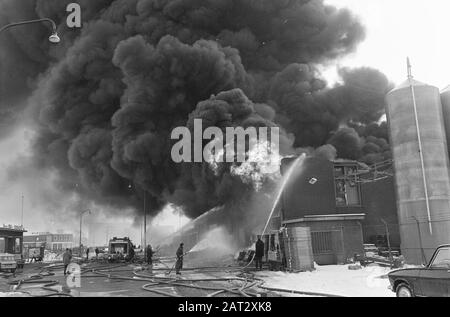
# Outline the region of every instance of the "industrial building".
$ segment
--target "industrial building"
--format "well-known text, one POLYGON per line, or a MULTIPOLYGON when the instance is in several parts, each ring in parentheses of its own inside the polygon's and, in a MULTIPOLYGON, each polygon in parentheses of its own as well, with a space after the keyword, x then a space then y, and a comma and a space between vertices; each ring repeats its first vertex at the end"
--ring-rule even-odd
MULTIPOLYGON (((428 262, 437 246, 450 243, 450 168, 449 161, 450 123, 450 86, 441 92, 436 88, 413 79, 409 70, 409 79, 387 94, 387 116, 393 160, 370 166, 354 161, 341 160, 331 161, 318 157, 307 157, 293 174, 282 194, 281 204, 271 220, 270 231, 286 228, 310 228, 314 261, 319 264, 331 264, 344 263, 355 255, 363 253, 363 244, 374 244, 380 248, 390 248, 401 252, 407 263, 420 264, 428 262)), ((224 207, 220 207, 202 216, 176 235, 174 241, 187 240, 189 245, 194 245, 202 234, 215 225, 224 223, 239 240, 247 240, 248 236, 260 231, 258 225, 250 232, 239 223, 230 223, 231 217, 226 217, 227 212, 221 212, 224 207)), ((296 158, 287 158, 282 161, 281 172, 285 172, 296 158)), ((261 213, 260 223, 265 222, 266 213, 261 213)))
POLYGON ((25 249, 28 249, 44 247, 44 249, 51 251, 61 251, 67 248, 73 248, 74 244, 74 239, 73 234, 65 234, 61 233, 55 234, 47 232, 40 233, 32 233, 31 235, 27 235, 23 237, 24 242, 23 243, 25 249))
MULTIPOLYGON (((267 232, 276 232, 283 227, 289 229, 306 228, 311 232, 310 237, 315 262, 322 265, 345 263, 356 254, 363 254, 363 244, 368 243, 387 249, 389 240, 392 249, 400 249, 400 238, 396 206, 395 190, 391 163, 384 165, 379 169, 354 161, 331 161, 318 157, 307 157, 292 176, 283 192, 281 200, 270 222, 267 232)), ((241 246, 250 244, 261 231, 269 213, 261 211, 259 219, 254 219, 255 227, 250 229, 242 223, 233 223, 232 219, 240 219, 229 215, 230 211, 224 211, 225 207, 218 207, 194 220, 174 235, 168 243, 169 255, 174 252, 180 241, 184 241, 186 249, 190 249, 198 243, 203 235, 216 226, 225 226, 241 246)), ((296 158, 287 158, 282 161, 281 169, 282 175, 296 158)))
MULTIPOLYGON (((314 257, 315 262, 322 265, 345 263, 356 254, 363 254, 363 244, 368 243, 375 244, 379 247, 387 247, 388 231, 391 247, 399 249, 400 243, 394 185, 391 177, 378 179, 374 177, 372 169, 365 165, 354 161, 330 161, 326 159, 317 157, 308 157, 300 165, 283 192, 278 222, 284 227, 309 227, 311 231, 311 238, 314 257)), ((282 171, 287 169, 294 159, 284 159, 282 166, 282 171)))
POLYGON ((284 191, 281 210, 278 221, 281 226, 298 226, 311 228, 311 238, 316 262, 329 264, 343 262, 354 253, 362 251, 362 243, 370 243, 385 247, 388 237, 392 248, 399 248, 407 263, 416 264, 423 264, 428 262, 437 246, 450 243, 450 172, 449 157, 450 127, 450 86, 440 92, 437 88, 413 79, 409 66, 408 79, 387 94, 387 115, 393 159, 393 167, 388 163, 379 171, 376 167, 368 169, 357 162, 341 161, 331 162, 318 158, 307 158, 301 167, 301 171, 284 191))

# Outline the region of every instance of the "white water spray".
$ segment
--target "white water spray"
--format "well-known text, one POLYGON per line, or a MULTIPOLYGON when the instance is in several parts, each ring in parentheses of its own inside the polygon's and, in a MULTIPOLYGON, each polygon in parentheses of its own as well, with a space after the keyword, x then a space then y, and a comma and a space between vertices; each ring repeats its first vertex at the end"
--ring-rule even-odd
POLYGON ((264 235, 266 231, 274 212, 281 198, 282 194, 292 175, 297 168, 302 164, 306 157, 306 154, 301 154, 303 155, 299 156, 289 168, 287 172, 283 177, 281 185, 278 191, 272 208, 269 216, 266 223, 263 231, 261 235, 264 235))
POLYGON ((233 254, 232 238, 226 230, 222 227, 216 227, 205 234, 202 238, 189 252, 199 252, 209 250, 213 252, 227 254, 233 254))

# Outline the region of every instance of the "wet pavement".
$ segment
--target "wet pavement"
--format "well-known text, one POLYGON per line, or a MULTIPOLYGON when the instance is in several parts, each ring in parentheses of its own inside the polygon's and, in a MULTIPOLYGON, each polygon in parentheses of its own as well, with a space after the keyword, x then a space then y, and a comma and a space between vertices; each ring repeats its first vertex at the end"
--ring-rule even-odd
POLYGON ((49 264, 34 263, 25 265, 24 270, 16 272, 15 276, 0 275, 0 292, 8 296, 49 296, 60 297, 64 296, 85 297, 149 297, 172 296, 192 297, 221 296, 257 296, 261 290, 257 289, 257 282, 242 274, 238 267, 213 268, 213 267, 193 269, 185 268, 180 277, 173 271, 168 274, 172 263, 161 263, 154 265, 153 275, 145 265, 135 264, 118 263, 105 264, 107 263, 88 262, 80 265, 82 271, 74 271, 73 275, 64 276, 61 263, 49 264))

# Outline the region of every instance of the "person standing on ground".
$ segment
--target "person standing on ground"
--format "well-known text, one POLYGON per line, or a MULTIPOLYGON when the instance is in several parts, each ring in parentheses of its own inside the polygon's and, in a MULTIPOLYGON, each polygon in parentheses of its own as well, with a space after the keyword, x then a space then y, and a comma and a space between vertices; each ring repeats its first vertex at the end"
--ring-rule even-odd
POLYGON ((67 268, 71 261, 72 256, 68 248, 67 248, 65 252, 63 254, 64 273, 65 276, 67 273, 67 268))
POLYGON ((147 246, 146 255, 146 261, 148 266, 148 270, 152 272, 153 266, 153 262, 152 257, 154 253, 150 244, 147 246))
POLYGON ((131 245, 130 249, 129 250, 128 258, 131 263, 133 261, 135 256, 134 245, 131 245))
POLYGON ((261 241, 261 236, 258 236, 258 239, 255 246, 255 261, 256 269, 258 270, 262 270, 262 259, 264 255, 264 244, 262 240, 261 241))
POLYGON ((184 243, 181 243, 178 249, 177 250, 176 254, 177 260, 175 266, 177 275, 181 275, 181 270, 183 266, 183 261, 184 253, 183 249, 184 247, 184 243))
POLYGON ((87 247, 86 252, 86 260, 89 260, 89 247, 87 247))
POLYGON ((95 249, 96 259, 98 259, 99 250, 98 247, 95 249))

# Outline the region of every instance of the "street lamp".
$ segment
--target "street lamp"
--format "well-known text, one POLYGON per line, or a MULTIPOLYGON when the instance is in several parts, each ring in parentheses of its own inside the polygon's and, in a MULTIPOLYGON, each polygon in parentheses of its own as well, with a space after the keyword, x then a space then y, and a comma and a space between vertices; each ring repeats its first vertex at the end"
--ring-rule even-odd
POLYGON ((80 233, 79 242, 79 251, 80 257, 82 257, 82 253, 81 249, 82 243, 82 220, 83 216, 87 211, 90 215, 92 210, 88 209, 83 211, 80 214, 80 230, 79 235, 80 233))
POLYGON ((52 28, 52 33, 49 37, 49 39, 48 39, 51 43, 56 44, 60 42, 60 38, 57 33, 57 29, 56 24, 52 19, 47 18, 43 18, 43 19, 30 20, 26 21, 11 23, 2 27, 0 30, 0 33, 10 28, 23 25, 36 23, 47 22, 51 24, 52 28))

